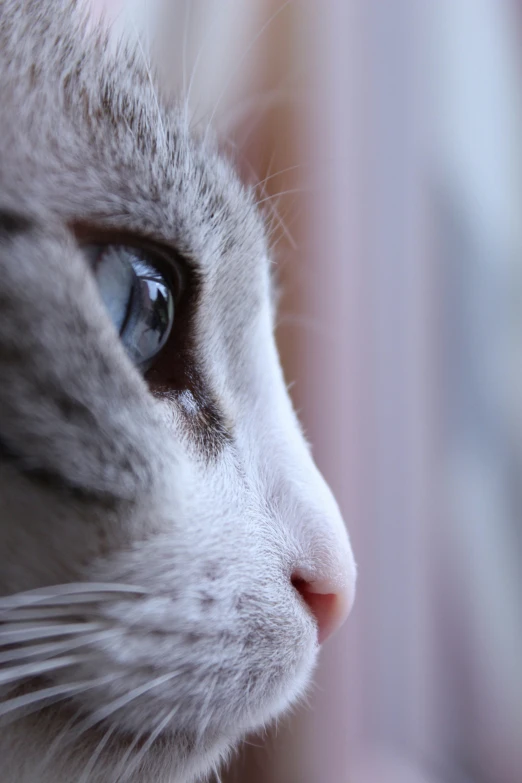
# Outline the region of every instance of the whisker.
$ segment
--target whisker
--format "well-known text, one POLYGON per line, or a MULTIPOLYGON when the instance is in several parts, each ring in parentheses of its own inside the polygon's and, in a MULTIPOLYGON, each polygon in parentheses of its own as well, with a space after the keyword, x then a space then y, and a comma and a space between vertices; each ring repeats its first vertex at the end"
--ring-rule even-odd
POLYGON ((89 623, 61 624, 55 624, 46 626, 36 625, 27 623, 25 627, 20 627, 16 624, 7 623, 0 627, 0 646, 10 644, 64 635, 72 635, 94 631, 101 631, 104 627, 102 623, 91 622, 89 623))
POLYGON ((222 783, 222 780, 220 774, 216 765, 214 765, 212 771, 215 777, 215 783, 222 783))
MULTIPOLYGON (((293 250, 297 252, 297 244, 284 221, 282 217, 278 212, 276 207, 267 200, 267 208, 270 212, 271 216, 271 221, 268 227, 268 240, 270 241, 275 231, 275 224, 277 224, 283 232, 293 250)), ((245 161, 253 176, 256 176, 254 169, 249 161, 245 159, 245 161)), ((269 173, 275 153, 273 153, 270 159, 268 170, 269 173)), ((257 186, 260 187, 262 193, 267 193, 262 183, 257 186)))
POLYGON ((142 44, 141 38, 137 26, 131 14, 130 17, 130 21, 135 32, 136 40, 143 62, 154 100, 157 113, 158 122, 158 126, 160 130, 164 147, 167 147, 167 137, 161 113, 157 92, 152 75, 151 67, 142 44))
POLYGON ((100 678, 97 680, 87 680, 48 687, 12 698, 0 703, 0 717, 4 717, 17 710, 22 709, 31 708, 30 711, 39 711, 44 703, 47 705, 59 701, 64 700, 74 695, 108 683, 113 680, 113 675, 100 678))
POLYGON ((7 622, 33 622, 57 619, 69 618, 69 620, 73 619, 75 612, 70 606, 60 606, 50 607, 44 604, 39 604, 27 607, 14 609, 0 612, 0 620, 5 617, 7 622))
POLYGON ((81 583, 69 583, 22 592, 0 598, 0 610, 20 607, 39 602, 63 603, 77 601, 77 602, 110 599, 111 595, 127 594, 144 595, 150 593, 143 588, 131 585, 121 584, 79 582, 81 583))
POLYGON ((268 231, 268 239, 272 244, 273 247, 272 239, 278 226, 281 229, 288 242, 293 250, 297 252, 298 246, 286 222, 278 210, 277 205, 273 205, 267 198, 267 208, 269 209, 271 216, 271 224, 268 231))
POLYGON ((134 700, 178 676, 176 673, 168 673, 154 679, 137 687, 106 705, 93 712, 84 722, 80 727, 80 734, 81 734, 112 715, 118 710, 126 706, 134 700))
MULTIPOLYGON (((266 206, 262 209, 268 209, 272 216, 272 220, 268 230, 268 240, 272 248, 277 245, 280 240, 274 242, 273 238, 276 232, 275 230, 274 217, 276 218, 277 224, 282 230, 293 250, 296 251, 298 247, 289 229, 289 223, 287 219, 288 209, 284 216, 279 208, 279 203, 282 193, 278 193, 266 198, 266 206), (275 205, 272 203, 271 199, 277 199, 275 205)), ((296 217, 296 210, 292 209, 293 216, 292 223, 296 217)), ((300 188, 300 191, 305 190, 300 188)))
POLYGON ((241 146, 244 147, 253 130, 269 109, 275 106, 279 103, 287 102, 292 99, 293 95, 292 91, 288 88, 275 87, 271 89, 260 92, 256 95, 250 95, 241 101, 223 117, 219 120, 218 129, 224 133, 230 133, 232 129, 237 127, 243 118, 248 116, 250 111, 258 117, 253 120, 254 124, 252 128, 249 127, 245 135, 241 134, 241 146))
POLYGON ((254 743, 253 741, 244 740, 243 739, 242 744, 246 746, 258 749, 263 749, 265 746, 261 744, 254 743))
POLYGON ((82 661, 86 660, 86 656, 65 656, 61 658, 56 658, 50 661, 42 661, 26 664, 11 667, 0 672, 0 686, 10 683, 25 679, 29 677, 41 676, 42 674, 72 665, 82 661))
POLYGON ((68 652, 74 649, 100 641, 104 641, 109 638, 123 634, 123 629, 108 629, 101 632, 83 635, 79 638, 67 639, 63 641, 57 641, 46 644, 37 644, 29 646, 18 647, 4 652, 0 652, 0 665, 13 661, 17 661, 33 657, 37 657, 41 660, 48 658, 61 653, 68 652))
POLYGON ((115 731, 115 727, 113 726, 108 728, 94 750, 80 777, 75 783, 89 783, 90 776, 105 747, 108 743, 115 731))
POLYGON ((272 168, 275 158, 276 153, 276 149, 274 148, 270 156, 269 162, 267 167, 265 180, 255 186, 256 189, 259 188, 263 196, 267 195, 265 184, 271 177, 270 176, 272 172, 272 168))
POLYGON ((188 1, 185 5, 184 27, 182 45, 182 79, 183 95, 186 96, 187 81, 186 83, 187 71, 187 53, 189 29, 190 29, 191 15, 192 3, 188 1))
MULTIPOLYGON (((164 719, 159 723, 155 730, 151 733, 149 737, 135 757, 126 769, 124 777, 121 779, 124 781, 129 778, 132 773, 137 769, 156 740, 169 724, 180 707, 176 706, 168 712, 164 719)), ((116 783, 120 780, 120 778, 116 778, 116 783)))
POLYGON ((289 166, 265 177, 265 178, 256 184, 256 188, 260 187, 264 185, 269 181, 285 173, 298 169, 303 168, 303 164, 297 164, 295 165, 289 166))
POLYGON ((205 34, 200 45, 193 65, 186 95, 184 97, 186 122, 188 122, 188 117, 190 109, 190 102, 193 86, 198 69, 205 47, 208 43, 210 36, 214 34, 214 26, 210 25, 205 34))
POLYGON ((127 748, 114 772, 114 783, 118 783, 126 773, 128 768, 127 764, 138 743, 141 741, 146 732, 144 730, 140 732, 137 732, 134 738, 127 748))
POLYGON ((54 756, 57 751, 63 752, 64 744, 69 744, 67 740, 68 737, 70 742, 70 731, 76 722, 77 723, 83 714, 83 710, 81 709, 76 710, 70 719, 65 724, 59 733, 54 738, 48 747, 42 760, 41 761, 41 768, 44 769, 52 762, 54 756))
MULTIPOLYGON (((237 120, 239 126, 234 133, 243 149, 247 148, 249 140, 272 106, 276 106, 278 102, 283 103, 287 103, 292 100, 298 100, 289 87, 283 88, 279 87, 267 92, 267 96, 265 101, 261 92, 257 107, 254 103, 254 98, 250 98, 250 104, 254 104, 256 111, 252 111, 250 122, 244 126, 240 126, 241 113, 237 120)), ((230 121, 227 125, 223 120, 219 120, 217 127, 220 131, 222 126, 227 132, 231 132, 230 121)), ((246 109, 243 113, 247 115, 246 109)), ((233 113, 231 118, 234 119, 233 113)))
MULTIPOLYGON (((265 23, 251 41, 236 64, 236 71, 238 70, 258 40, 275 20, 289 4, 292 0, 286 0, 271 16, 265 23)), ((215 103, 214 107, 207 125, 207 130, 205 136, 205 140, 214 121, 214 118, 221 102, 235 76, 235 72, 234 71, 226 81, 215 103)))
POLYGON ((290 189, 284 190, 278 193, 272 194, 266 197, 261 199, 256 202, 256 206, 260 206, 262 204, 275 198, 279 198, 286 195, 305 192, 305 188, 292 188, 290 189))

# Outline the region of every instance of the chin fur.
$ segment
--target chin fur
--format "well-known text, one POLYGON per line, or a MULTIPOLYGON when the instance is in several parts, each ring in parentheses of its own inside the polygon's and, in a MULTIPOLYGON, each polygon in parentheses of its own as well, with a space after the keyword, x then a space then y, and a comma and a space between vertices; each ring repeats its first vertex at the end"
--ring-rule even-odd
MULTIPOLYGON (((7 726, 0 723, 0 757, 2 761, 2 783, 111 783, 193 783, 206 780, 209 774, 222 768, 245 735, 265 728, 303 698, 316 657, 313 653, 293 679, 292 685, 261 709, 245 709, 242 717, 227 733, 209 726, 190 732, 181 732, 169 724, 158 734, 158 720, 152 722, 148 730, 146 720, 138 733, 125 732, 117 722, 108 722, 85 730, 81 725, 90 718, 89 713, 83 714, 73 702, 64 706, 43 708, 37 715, 28 715, 7 726)), ((20 697, 32 691, 27 685, 13 694, 20 697)))

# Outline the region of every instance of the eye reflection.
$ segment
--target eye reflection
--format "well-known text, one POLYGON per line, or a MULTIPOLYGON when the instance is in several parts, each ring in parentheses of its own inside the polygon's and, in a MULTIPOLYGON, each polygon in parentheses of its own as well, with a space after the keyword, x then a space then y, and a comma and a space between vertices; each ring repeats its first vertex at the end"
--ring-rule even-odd
POLYGON ((120 245, 89 245, 84 249, 92 267, 102 300, 126 350, 133 362, 144 371, 149 368, 168 340, 174 322, 174 295, 171 282, 159 269, 154 253, 120 245))

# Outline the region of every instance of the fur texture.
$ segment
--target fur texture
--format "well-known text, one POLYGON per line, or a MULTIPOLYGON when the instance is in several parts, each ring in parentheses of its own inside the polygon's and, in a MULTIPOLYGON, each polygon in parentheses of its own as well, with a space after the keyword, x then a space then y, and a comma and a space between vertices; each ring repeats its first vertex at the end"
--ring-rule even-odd
POLYGON ((250 190, 243 187, 208 137, 200 139, 189 130, 183 109, 158 100, 140 56, 122 45, 114 52, 99 32, 90 32, 77 5, 63 0, 0 0, 0 555, 0 770, 2 783, 186 783, 206 774, 246 732, 264 724, 289 706, 305 689, 317 654, 317 625, 290 580, 296 574, 309 581, 334 573, 342 589, 353 589, 354 569, 350 547, 336 505, 314 465, 287 396, 275 348, 265 232, 250 190), (80 245, 82 237, 109 238, 115 234, 168 247, 187 274, 170 349, 145 380, 129 360, 107 315, 80 245))

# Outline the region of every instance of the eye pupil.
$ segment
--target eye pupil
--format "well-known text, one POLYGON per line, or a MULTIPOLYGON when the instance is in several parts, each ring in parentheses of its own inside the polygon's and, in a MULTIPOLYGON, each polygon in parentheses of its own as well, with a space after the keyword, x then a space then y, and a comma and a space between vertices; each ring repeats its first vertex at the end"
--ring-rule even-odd
POLYGON ((85 249, 91 262, 102 300, 126 350, 134 363, 144 371, 148 369, 167 342, 174 320, 174 298, 171 281, 158 267, 161 263, 152 252, 119 245, 96 246, 92 245, 85 249))

